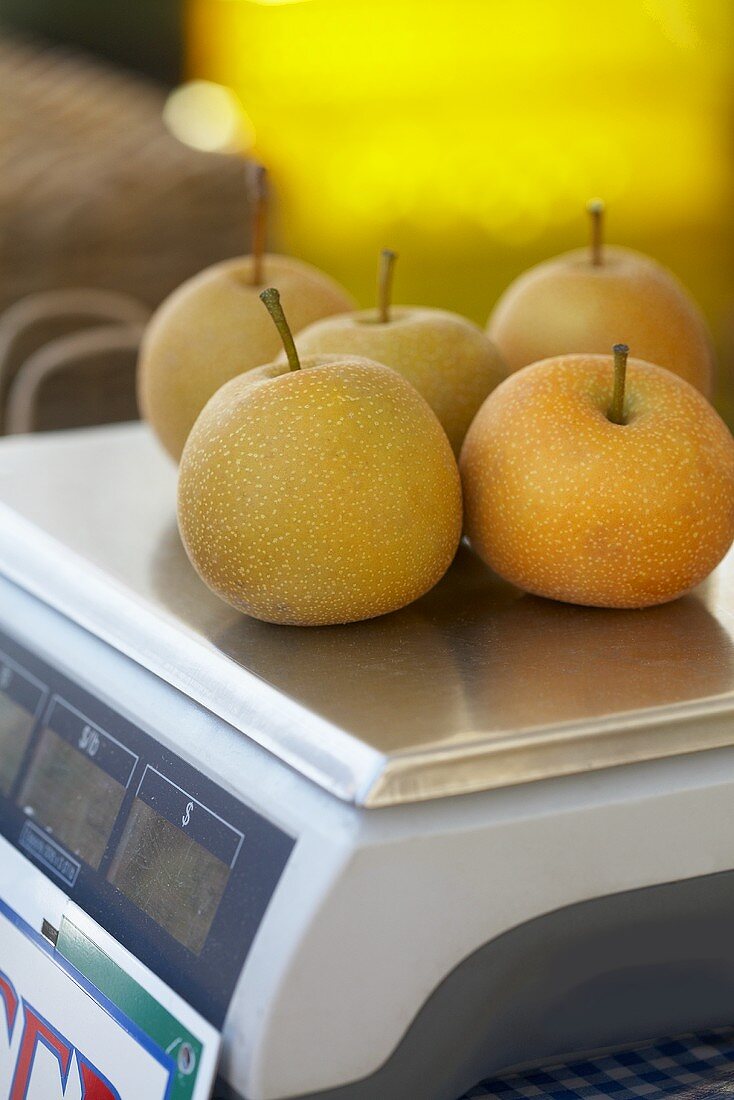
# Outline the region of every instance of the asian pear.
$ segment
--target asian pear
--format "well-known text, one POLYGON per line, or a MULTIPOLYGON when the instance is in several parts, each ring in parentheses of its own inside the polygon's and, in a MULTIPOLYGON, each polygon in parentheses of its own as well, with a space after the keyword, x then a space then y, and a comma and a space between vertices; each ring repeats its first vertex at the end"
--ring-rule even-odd
POLYGON ((461 454, 467 533, 473 548, 500 576, 528 592, 572 603, 617 608, 637 608, 669 602, 700 583, 723 557, 734 539, 734 441, 726 425, 698 390, 666 369, 634 358, 627 363, 627 347, 617 344, 612 355, 576 355, 551 358, 514 373, 490 395, 471 426, 461 454))
POLYGON ((684 378, 708 397, 712 392, 715 363, 710 335, 700 310, 677 278, 652 258, 627 248, 603 245, 602 238, 603 204, 597 199, 589 204, 592 232, 590 248, 571 251, 533 267, 516 279, 499 299, 491 315, 487 330, 512 371, 546 358, 573 353, 605 353, 618 340, 629 344, 639 358, 659 365, 684 378))
POLYGON ((442 425, 457 455, 471 421, 485 398, 507 373, 499 352, 477 325, 458 314, 441 309, 418 306, 391 306, 390 291, 395 253, 383 249, 378 286, 378 309, 346 313, 315 322, 297 334, 296 343, 301 354, 353 354, 366 356, 393 368, 411 382, 432 408, 442 425))
POLYGON ((446 435, 428 404, 403 377, 382 364, 354 355, 298 356, 274 287, 262 294, 280 329, 288 359, 246 372, 218 389, 198 418, 184 448, 179 472, 178 509, 180 533, 191 562, 207 585, 224 600, 254 618, 281 624, 326 625, 371 618, 407 605, 433 587, 451 564, 461 535, 462 513, 460 481, 456 462, 446 435))
POLYGON ((143 338, 138 367, 138 401, 142 413, 171 457, 178 461, 190 429, 207 401, 225 382, 247 370, 272 360, 281 346, 277 334, 258 297, 266 285, 278 287, 295 331, 318 319, 354 308, 354 300, 333 279, 310 265, 293 258, 264 252, 265 196, 262 180, 254 207, 253 254, 217 262, 182 284, 161 304, 152 317, 143 338))

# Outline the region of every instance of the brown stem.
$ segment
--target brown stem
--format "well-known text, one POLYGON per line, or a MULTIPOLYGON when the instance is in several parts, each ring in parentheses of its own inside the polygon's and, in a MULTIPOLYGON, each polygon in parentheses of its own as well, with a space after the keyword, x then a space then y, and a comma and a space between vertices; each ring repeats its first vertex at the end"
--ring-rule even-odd
POLYGON ((380 323, 388 323, 390 319, 390 313, 392 282, 394 271, 394 265, 398 254, 388 249, 382 249, 380 257, 380 263, 378 277, 377 297, 378 303, 378 318, 380 323))
POLYGON ((603 226, 605 206, 603 201, 599 199, 593 199, 587 205, 587 212, 589 213, 591 222, 591 237, 590 241, 591 259, 592 266, 601 266, 603 263, 603 226))
POLYGON ((268 196, 267 195, 267 171, 263 165, 257 165, 254 172, 254 178, 251 189, 251 199, 253 208, 251 226, 251 247, 252 263, 251 286, 262 286, 263 278, 263 260, 266 245, 268 196))
POLYGON ((613 346, 614 360, 614 386, 612 400, 608 415, 608 419, 612 422, 619 425, 625 424, 624 407, 627 358, 628 360, 629 348, 626 344, 617 344, 613 346))
POLYGON ((293 337, 282 307, 278 290, 271 287, 261 292, 260 297, 268 310, 280 334, 288 360, 290 371, 302 369, 293 337))

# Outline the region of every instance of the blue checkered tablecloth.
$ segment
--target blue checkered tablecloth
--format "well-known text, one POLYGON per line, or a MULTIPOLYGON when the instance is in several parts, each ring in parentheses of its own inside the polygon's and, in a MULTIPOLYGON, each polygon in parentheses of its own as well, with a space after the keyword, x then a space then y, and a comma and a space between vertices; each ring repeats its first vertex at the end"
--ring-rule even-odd
POLYGON ((660 1100, 690 1093, 698 1099, 734 1096, 734 1028, 660 1041, 652 1045, 565 1065, 553 1065, 518 1076, 485 1082, 470 1091, 462 1100, 596 1100, 607 1097, 617 1100, 660 1100))

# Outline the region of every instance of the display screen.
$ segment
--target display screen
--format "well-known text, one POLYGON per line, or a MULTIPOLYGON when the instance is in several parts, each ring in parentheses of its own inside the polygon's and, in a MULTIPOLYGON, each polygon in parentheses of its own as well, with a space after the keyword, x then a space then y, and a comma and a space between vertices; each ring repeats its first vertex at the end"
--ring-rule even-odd
POLYGON ((242 842, 242 834, 155 770, 148 768, 141 783, 108 877, 113 884, 179 942, 197 954, 202 950, 242 842))
POLYGON ((64 704, 56 701, 42 732, 17 801, 27 816, 62 843, 68 851, 96 869, 100 863, 119 810, 136 757, 64 704))
POLYGON ((16 778, 39 712, 46 695, 45 687, 6 659, 0 657, 0 790, 4 796, 8 794, 16 778))
POLYGON ((142 802, 136 799, 109 876, 114 885, 181 943, 198 954, 202 949, 228 879, 229 867, 185 833, 142 802))

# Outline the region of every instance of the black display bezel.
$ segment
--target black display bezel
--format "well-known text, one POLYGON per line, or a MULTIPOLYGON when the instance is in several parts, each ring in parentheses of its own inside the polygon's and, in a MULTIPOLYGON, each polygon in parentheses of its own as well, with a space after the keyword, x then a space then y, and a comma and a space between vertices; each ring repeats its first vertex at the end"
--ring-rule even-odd
MULTIPOLYGON (((214 1025, 220 1028, 247 954, 293 848, 295 839, 227 792, 95 696, 0 631, 0 651, 48 687, 48 698, 38 714, 19 770, 7 797, 0 796, 0 833, 34 863, 78 905, 214 1025), (205 943, 199 955, 187 949, 108 881, 107 875, 140 783, 150 767, 244 837, 205 943), (45 714, 53 695, 59 697, 138 757, 98 870, 92 868, 67 851, 68 861, 77 868, 73 874, 49 860, 44 862, 21 837, 30 820, 16 803, 43 728, 45 714)), ((53 845, 63 851, 63 846, 54 836, 53 845)))

